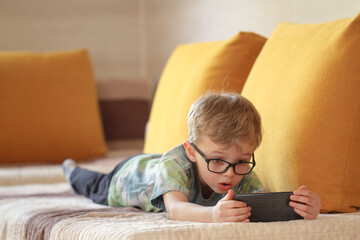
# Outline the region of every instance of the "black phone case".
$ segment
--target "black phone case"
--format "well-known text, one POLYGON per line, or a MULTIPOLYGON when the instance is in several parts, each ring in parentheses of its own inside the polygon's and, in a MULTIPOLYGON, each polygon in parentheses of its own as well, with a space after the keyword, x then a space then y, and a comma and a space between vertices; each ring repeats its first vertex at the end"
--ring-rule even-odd
POLYGON ((251 207, 251 214, 250 218, 249 218, 251 222, 264 222, 281 221, 285 221, 299 219, 304 219, 295 212, 293 208, 289 206, 291 192, 276 192, 272 193, 263 193, 243 194, 239 194, 234 197, 234 200, 244 201, 247 205, 251 207))

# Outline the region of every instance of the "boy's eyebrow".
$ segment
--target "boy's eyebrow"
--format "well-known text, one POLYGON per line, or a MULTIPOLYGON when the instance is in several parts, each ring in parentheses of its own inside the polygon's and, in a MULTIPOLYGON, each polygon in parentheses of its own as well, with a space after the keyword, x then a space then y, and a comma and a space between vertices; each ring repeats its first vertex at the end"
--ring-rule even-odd
POLYGON ((225 153, 223 151, 213 150, 215 151, 211 151, 210 154, 210 155, 223 154, 225 153))
MULTIPOLYGON (((209 154, 209 155, 224 154, 225 150, 224 151, 218 150, 213 150, 215 151, 211 151, 209 154)), ((252 153, 244 153, 246 154, 241 154, 241 156, 251 157, 250 158, 252 157, 252 153)), ((208 157, 207 155, 206 157, 208 157)))

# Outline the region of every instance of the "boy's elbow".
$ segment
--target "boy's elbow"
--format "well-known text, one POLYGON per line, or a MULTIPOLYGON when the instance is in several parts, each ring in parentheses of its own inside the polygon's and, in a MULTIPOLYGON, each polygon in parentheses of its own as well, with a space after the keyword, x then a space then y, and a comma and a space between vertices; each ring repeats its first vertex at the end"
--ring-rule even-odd
POLYGON ((189 220, 189 213, 190 215, 192 211, 185 211, 186 208, 187 210, 189 206, 187 202, 181 202, 175 201, 177 202, 172 202, 172 203, 167 205, 166 208, 167 213, 168 217, 172 220, 180 221, 189 220))
POLYGON ((169 192, 165 194, 164 195, 164 200, 165 206, 168 216, 171 220, 181 220, 183 212, 184 206, 185 208, 184 203, 188 202, 188 200, 186 196, 181 192, 180 192, 172 191, 174 192, 169 192))
POLYGON ((172 220, 178 220, 177 217, 176 211, 177 213, 176 205, 172 204, 170 206, 166 206, 166 209, 168 217, 172 220))

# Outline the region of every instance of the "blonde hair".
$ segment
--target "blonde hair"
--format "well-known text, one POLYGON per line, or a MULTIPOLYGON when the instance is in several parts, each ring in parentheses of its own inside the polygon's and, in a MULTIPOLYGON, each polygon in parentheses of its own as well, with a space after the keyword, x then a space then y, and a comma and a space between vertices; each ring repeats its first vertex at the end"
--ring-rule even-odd
POLYGON ((228 146, 235 144, 239 147, 242 140, 251 141, 257 148, 260 144, 262 139, 261 120, 259 113, 251 102, 239 94, 235 93, 207 93, 195 101, 190 108, 188 115, 188 137, 190 141, 196 143, 201 136, 206 135, 213 141, 228 146))

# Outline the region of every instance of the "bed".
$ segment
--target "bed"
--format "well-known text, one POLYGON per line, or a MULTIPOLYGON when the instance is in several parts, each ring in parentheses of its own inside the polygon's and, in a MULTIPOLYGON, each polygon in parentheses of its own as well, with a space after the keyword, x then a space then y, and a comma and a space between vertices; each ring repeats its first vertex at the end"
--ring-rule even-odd
MULTIPOLYGON (((200 223, 173 221, 169 219, 166 213, 148 213, 135 208, 113 208, 93 203, 89 199, 75 194, 64 179, 60 165, 41 165, 37 166, 0 168, 1 183, 7 186, 0 186, 0 239, 35 239, 39 240, 44 239, 359 239, 360 233, 360 212, 336 214, 322 214, 315 220, 295 220, 287 222, 257 223, 200 223)), ((100 170, 104 172, 108 171, 120 161, 130 154, 140 153, 142 149, 134 147, 125 151, 118 151, 112 155, 94 161, 82 163, 83 167, 100 170)))
POLYGON ((360 239, 360 120, 360 61, 359 50, 360 15, 355 17, 321 24, 280 24, 269 39, 254 33, 242 32, 228 40, 214 42, 179 45, 169 59, 157 88, 148 120, 149 92, 141 85, 133 85, 135 81, 111 82, 107 87, 95 85, 89 58, 85 50, 50 53, 0 53, 0 109, 4 117, 0 118, 0 239, 249 239, 360 239), (322 197, 322 212, 316 220, 297 220, 282 222, 258 223, 200 223, 170 220, 165 212, 159 213, 144 212, 136 208, 113 208, 96 204, 72 191, 64 178, 60 163, 67 158, 74 158, 83 167, 108 172, 118 163, 132 155, 145 152, 161 153, 186 139, 186 113, 193 100, 209 89, 213 91, 239 91, 254 103, 262 117, 264 129, 263 144, 255 151, 257 162, 256 171, 263 182, 271 191, 293 190, 303 183, 322 197))

